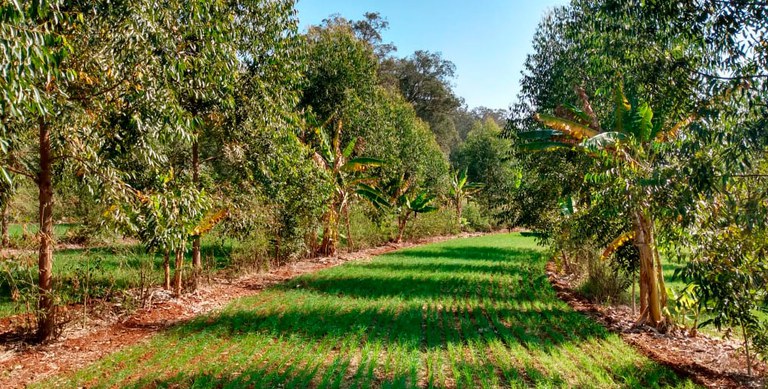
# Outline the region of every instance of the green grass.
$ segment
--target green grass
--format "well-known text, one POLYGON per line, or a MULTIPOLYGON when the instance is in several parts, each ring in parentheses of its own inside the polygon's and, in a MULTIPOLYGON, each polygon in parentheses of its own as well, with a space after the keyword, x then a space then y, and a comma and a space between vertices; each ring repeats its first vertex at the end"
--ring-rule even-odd
POLYGON ((637 353, 619 338, 558 299, 543 273, 546 260, 537 249, 532 239, 509 234, 457 240, 400 251, 370 261, 353 263, 298 277, 251 297, 236 300, 220 313, 200 318, 153 337, 149 342, 120 351, 76 372, 39 383, 38 387, 162 387, 229 388, 248 387, 329 388, 488 387, 691 387, 695 385, 637 353))
MULTIPOLYGON (((54 254, 53 272, 56 282, 57 294, 68 303, 81 302, 86 294, 91 298, 107 297, 125 289, 138 288, 141 284, 141 274, 143 270, 147 276, 147 281, 152 285, 161 285, 163 278, 163 259, 161 255, 148 254, 141 245, 121 245, 112 247, 57 250, 54 254)), ((0 276, 0 317, 10 316, 24 312, 26 308, 23 303, 18 303, 11 300, 8 276, 4 269, 8 268, 13 269, 15 281, 34 298, 34 287, 38 276, 36 256, 32 251, 28 257, 14 262, 0 264, 0 270, 4 271, 0 276)), ((229 265, 231 246, 204 241, 201 247, 202 257, 208 261, 207 265, 215 269, 222 269, 229 265)), ((190 266, 188 257, 184 267, 190 266)))
MULTIPOLYGON (((54 224, 54 235, 57 237, 62 237, 66 235, 68 231, 76 226, 78 226, 75 224, 60 223, 62 224, 54 224)), ((8 233, 11 238, 18 238, 22 237, 24 228, 22 224, 13 223, 8 225, 8 233)), ((33 235, 37 233, 38 229, 38 223, 30 223, 26 224, 27 234, 33 235)))

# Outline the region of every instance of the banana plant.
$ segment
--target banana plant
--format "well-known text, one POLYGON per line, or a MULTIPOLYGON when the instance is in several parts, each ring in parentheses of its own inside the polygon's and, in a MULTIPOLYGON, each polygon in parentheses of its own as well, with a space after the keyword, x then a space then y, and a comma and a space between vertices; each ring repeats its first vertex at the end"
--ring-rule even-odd
POLYGON ((378 159, 366 157, 352 157, 357 143, 357 139, 352 140, 342 147, 342 134, 343 128, 341 120, 337 120, 332 138, 324 129, 325 125, 315 127, 315 133, 319 141, 315 151, 314 158, 317 165, 326 171, 333 184, 333 192, 323 218, 323 237, 317 254, 331 256, 336 254, 339 237, 339 231, 340 217, 344 216, 347 233, 347 246, 351 248, 353 244, 351 235, 349 205, 357 185, 363 182, 372 181, 371 177, 362 176, 361 174, 369 169, 382 166, 384 162, 378 159))
POLYGON ((469 201, 472 197, 484 188, 483 184, 468 181, 467 168, 455 171, 451 176, 451 186, 449 190, 449 194, 451 202, 455 209, 457 220, 457 224, 460 228, 462 225, 462 217, 463 205, 465 201, 469 201))
POLYGON ((418 214, 434 212, 439 209, 434 203, 435 196, 430 194, 427 190, 417 190, 413 188, 410 181, 401 176, 399 178, 379 187, 361 183, 358 186, 356 192, 359 196, 367 200, 376 208, 382 212, 392 212, 397 215, 398 227, 398 231, 395 243, 401 242, 408 222, 418 214))
POLYGON ((675 138, 679 131, 697 118, 693 115, 668 128, 663 127, 663 121, 656 119, 650 106, 646 103, 631 104, 624 93, 623 88, 620 84, 614 91, 613 126, 603 130, 583 90, 577 88, 582 107, 560 106, 554 114, 538 113, 533 117, 548 129, 521 133, 520 138, 527 142, 523 147, 529 150, 549 150, 555 148, 569 148, 582 150, 592 157, 613 168, 600 173, 613 176, 626 201, 618 207, 624 207, 624 214, 632 219, 632 230, 629 235, 619 230, 614 240, 605 251, 618 246, 617 241, 631 239, 640 252, 640 317, 637 324, 647 323, 661 329, 666 323, 665 310, 667 297, 662 272, 662 266, 656 245, 652 212, 654 204, 651 200, 649 185, 657 167, 658 146, 675 138))

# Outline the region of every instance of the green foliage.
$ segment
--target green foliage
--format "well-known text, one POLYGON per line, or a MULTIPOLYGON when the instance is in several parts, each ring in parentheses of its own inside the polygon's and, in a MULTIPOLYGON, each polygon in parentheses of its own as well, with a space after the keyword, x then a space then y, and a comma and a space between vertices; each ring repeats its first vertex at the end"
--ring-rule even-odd
POLYGON ((483 189, 475 195, 475 199, 498 224, 506 222, 513 222, 512 218, 515 211, 511 197, 515 190, 520 184, 522 174, 516 165, 516 161, 512 157, 512 143, 501 136, 501 130, 493 120, 489 119, 483 122, 475 122, 473 129, 467 136, 466 140, 456 151, 452 156, 453 165, 460 169, 465 169, 468 181, 482 183, 483 189))
POLYGON ((428 123, 443 152, 448 156, 460 141, 455 121, 455 115, 462 102, 453 92, 450 83, 455 76, 455 64, 443 58, 441 54, 422 50, 417 50, 412 56, 402 59, 390 59, 382 64, 382 78, 384 83, 394 89, 399 90, 405 100, 412 104, 418 117, 428 123))

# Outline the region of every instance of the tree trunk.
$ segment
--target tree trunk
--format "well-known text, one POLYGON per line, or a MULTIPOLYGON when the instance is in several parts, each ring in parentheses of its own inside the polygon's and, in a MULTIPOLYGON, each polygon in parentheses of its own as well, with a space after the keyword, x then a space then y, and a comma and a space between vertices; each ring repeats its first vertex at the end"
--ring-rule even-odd
POLYGON ((52 275, 53 249, 53 198, 52 175, 52 162, 50 136, 50 131, 46 123, 41 119, 39 123, 39 145, 40 169, 37 181, 39 193, 39 230, 38 234, 40 239, 39 254, 39 277, 38 281, 39 291, 38 313, 39 319, 38 323, 37 336, 38 341, 46 341, 54 334, 55 322, 55 308, 52 294, 53 290, 52 275))
POLYGON ((176 251, 175 269, 174 286, 174 293, 176 297, 181 296, 182 286, 182 278, 183 266, 184 252, 183 248, 178 248, 176 251))
POLYGON ((747 364, 747 368, 748 376, 751 377, 752 375, 752 361, 750 353, 749 344, 749 338, 744 324, 742 321, 741 325, 742 333, 744 341, 746 357, 747 364))
POLYGON ((462 227, 462 222, 461 224, 463 210, 462 203, 461 199, 458 199, 456 206, 457 214, 457 225, 460 231, 461 231, 462 227))
POLYGON ((325 219, 325 225, 323 231, 323 239, 320 246, 319 254, 323 256, 332 256, 336 254, 337 248, 336 246, 338 238, 338 213, 336 209, 335 201, 334 203, 326 214, 325 219))
POLYGON ((201 249, 200 245, 201 243, 201 238, 198 236, 193 239, 192 246, 192 253, 193 275, 193 281, 195 290, 199 281, 200 276, 202 272, 201 249))
POLYGON ((347 204, 344 209, 345 219, 345 223, 346 227, 348 252, 352 252, 354 249, 354 245, 351 230, 350 212, 349 205, 347 204))
MULTIPOLYGON (((202 268, 201 253, 201 237, 199 236, 193 237, 192 250, 193 280, 196 287, 202 268)), ((195 140, 192 145, 192 173, 193 184, 197 190, 199 189, 200 183, 200 179, 199 175, 200 171, 199 154, 199 144, 197 140, 195 140)))
POLYGON ((2 236, 2 248, 6 248, 10 245, 9 232, 9 209, 8 205, 6 201, 2 208, 2 218, 1 222, 2 236))
POLYGON ((163 255, 164 263, 164 287, 167 291, 171 289, 170 264, 169 255, 170 255, 169 250, 165 250, 163 255))
POLYGON ((653 223, 649 216, 639 211, 635 215, 634 228, 635 226, 635 244, 639 251, 640 257, 640 275, 639 279, 640 289, 640 317, 638 323, 646 323, 657 328, 661 327, 665 324, 662 309, 662 302, 667 300, 662 295, 667 292, 664 290, 660 290, 659 273, 660 275, 660 262, 658 258, 653 232, 653 223))
POLYGON ((407 221, 410 215, 406 214, 405 216, 398 219, 398 235, 396 241, 396 243, 400 243, 402 240, 407 223, 407 221))

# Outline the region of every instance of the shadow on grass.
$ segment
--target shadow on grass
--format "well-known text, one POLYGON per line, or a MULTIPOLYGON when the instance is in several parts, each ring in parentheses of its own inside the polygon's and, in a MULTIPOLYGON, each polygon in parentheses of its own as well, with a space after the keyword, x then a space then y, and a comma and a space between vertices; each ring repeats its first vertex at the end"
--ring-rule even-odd
POLYGON ((544 273, 539 252, 528 250, 518 250, 471 246, 439 248, 433 251, 421 250, 407 250, 386 255, 373 262, 347 265, 342 272, 332 270, 314 275, 306 275, 274 287, 281 290, 293 290, 298 288, 324 295, 370 299, 387 298, 440 300, 473 299, 494 303, 503 301, 532 302, 553 297, 554 293, 544 273))
MULTIPOLYGON (((372 262, 350 264, 297 278, 268 289, 258 296, 239 300, 221 313, 196 319, 168 330, 165 334, 170 343, 184 345, 182 349, 171 352, 161 366, 143 366, 140 360, 127 362, 135 371, 123 387, 412 387, 425 386, 416 373, 423 365, 423 356, 439 354, 446 358, 443 369, 453 369, 454 384, 459 387, 477 386, 484 379, 497 380, 505 386, 564 386, 572 384, 573 370, 561 374, 552 367, 561 365, 559 358, 569 358, 561 349, 587 342, 594 345, 581 349, 607 370, 615 386, 638 387, 660 387, 680 385, 684 381, 658 364, 636 365, 629 358, 610 366, 600 361, 602 352, 614 342, 606 329, 558 300, 543 274, 543 261, 539 253, 527 250, 511 250, 483 247, 435 247, 435 251, 413 250, 390 254, 372 262), (491 352, 491 344, 504 346, 511 352, 525 354, 529 360, 524 367, 512 361, 499 362, 481 355, 491 352), (391 367, 387 358, 416 358, 409 366, 391 367), (359 351, 365 348, 376 351, 372 360, 362 362, 359 351), (265 339, 263 349, 247 348, 252 339, 265 339), (546 367, 534 358, 552 358, 546 367), (215 350, 223 344, 226 354, 215 350), (471 353, 478 357, 464 360, 471 353)), ((583 382, 588 387, 596 384, 583 382)))
POLYGON ((458 259, 469 262, 476 260, 489 261, 500 263, 506 263, 512 261, 538 262, 537 258, 543 254, 539 251, 527 249, 513 249, 483 246, 468 246, 454 247, 448 246, 446 247, 441 247, 430 250, 418 249, 408 249, 387 254, 381 257, 383 261, 393 257, 437 258, 450 259, 458 259))
POLYGON ((412 388, 419 387, 412 374, 407 372, 393 374, 383 377, 378 377, 373 374, 363 374, 349 377, 348 371, 352 362, 348 359, 335 359, 330 366, 325 366, 321 363, 313 363, 306 365, 297 365, 272 361, 265 366, 252 366, 241 372, 220 374, 209 372, 203 372, 195 374, 179 373, 167 379, 149 378, 143 378, 124 387, 129 388, 184 388, 188 387, 203 388, 306 388, 314 387, 333 388, 347 387, 352 388, 412 388))
POLYGON ((184 337, 201 332, 229 338, 258 332, 276 338, 289 335, 299 335, 312 342, 330 338, 340 341, 351 334, 360 334, 365 341, 399 345, 416 350, 443 349, 449 344, 467 344, 473 341, 485 342, 522 343, 530 347, 548 349, 560 343, 607 337, 607 332, 599 325, 560 304, 547 280, 530 264, 540 262, 538 253, 525 250, 508 250, 483 247, 449 248, 433 251, 414 250, 389 255, 370 263, 353 264, 300 277, 273 287, 266 293, 274 293, 280 301, 249 308, 243 304, 212 317, 199 319, 173 330, 177 336, 184 337), (472 263, 480 258, 494 258, 491 264, 472 263), (512 309, 508 303, 526 305, 526 309, 512 309), (478 272, 479 268, 492 269, 492 273, 478 272), (427 336, 441 340, 427 342, 427 336), (432 331, 439 335, 427 335, 432 331))

